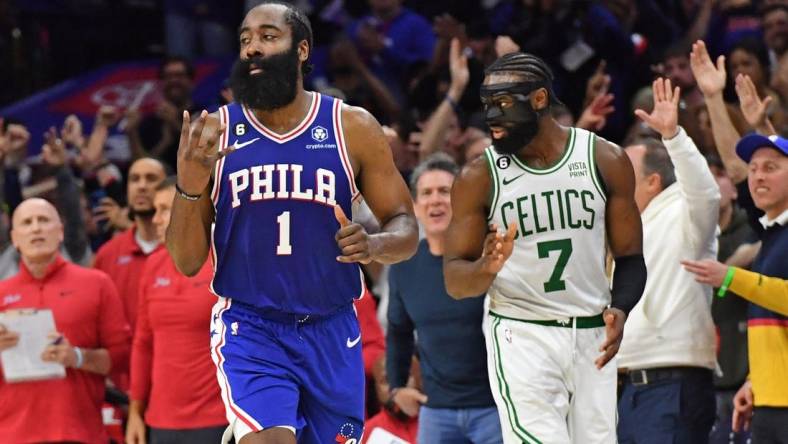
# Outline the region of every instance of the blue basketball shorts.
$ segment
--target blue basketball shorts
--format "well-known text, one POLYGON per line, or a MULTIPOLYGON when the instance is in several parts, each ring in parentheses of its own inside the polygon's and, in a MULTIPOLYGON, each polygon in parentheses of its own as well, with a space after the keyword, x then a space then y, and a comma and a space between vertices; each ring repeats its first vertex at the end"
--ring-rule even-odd
POLYGON ((360 443, 363 430, 364 414, 365 380, 359 326, 352 304, 326 317, 300 319, 292 315, 259 313, 256 308, 221 296, 213 310, 211 329, 211 353, 214 361, 229 424, 227 438, 232 433, 237 443, 246 434, 274 427, 285 427, 294 432, 298 443, 329 443, 352 444, 360 443))

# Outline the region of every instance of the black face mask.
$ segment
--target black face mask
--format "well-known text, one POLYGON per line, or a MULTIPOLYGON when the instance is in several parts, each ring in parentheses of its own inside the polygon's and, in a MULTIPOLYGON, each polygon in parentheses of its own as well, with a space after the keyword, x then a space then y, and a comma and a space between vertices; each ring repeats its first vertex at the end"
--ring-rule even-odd
POLYGON ((230 79, 230 86, 235 100, 253 109, 268 111, 280 108, 292 102, 296 95, 298 72, 300 61, 298 55, 298 47, 294 44, 289 51, 272 55, 267 57, 254 57, 246 60, 238 59, 233 67, 230 79), (251 65, 262 70, 262 73, 253 75, 249 73, 251 65))
POLYGON ((541 86, 537 86, 520 83, 507 83, 490 86, 482 86, 481 93, 483 102, 485 106, 485 121, 488 126, 498 126, 504 128, 508 134, 498 139, 492 138, 494 149, 501 154, 515 154, 534 139, 539 130, 539 120, 541 116, 541 112, 534 110, 530 103, 529 94, 541 86), (509 106, 505 107, 495 104, 494 97, 505 95, 513 99, 513 103, 509 106))

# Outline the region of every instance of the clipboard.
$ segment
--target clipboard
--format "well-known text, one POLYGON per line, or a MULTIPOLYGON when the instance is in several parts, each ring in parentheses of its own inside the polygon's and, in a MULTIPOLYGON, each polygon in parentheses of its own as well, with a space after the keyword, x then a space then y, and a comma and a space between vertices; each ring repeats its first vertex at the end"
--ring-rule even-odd
POLYGON ((23 309, 0 312, 0 321, 8 330, 19 333, 19 341, 17 345, 0 352, 0 361, 6 383, 11 383, 49 379, 65 378, 66 374, 65 368, 60 363, 45 362, 41 359, 41 355, 44 350, 52 341, 48 336, 52 331, 56 331, 54 319, 52 311, 48 309, 23 309))

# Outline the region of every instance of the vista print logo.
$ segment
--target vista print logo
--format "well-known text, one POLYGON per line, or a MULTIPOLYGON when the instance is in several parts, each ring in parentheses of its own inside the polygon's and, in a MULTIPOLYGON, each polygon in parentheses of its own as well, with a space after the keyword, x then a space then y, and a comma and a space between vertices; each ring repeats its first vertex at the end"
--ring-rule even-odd
POLYGON ((318 126, 313 127, 311 131, 311 137, 317 142, 321 142, 325 141, 328 137, 328 135, 327 130, 323 127, 318 125, 318 126))

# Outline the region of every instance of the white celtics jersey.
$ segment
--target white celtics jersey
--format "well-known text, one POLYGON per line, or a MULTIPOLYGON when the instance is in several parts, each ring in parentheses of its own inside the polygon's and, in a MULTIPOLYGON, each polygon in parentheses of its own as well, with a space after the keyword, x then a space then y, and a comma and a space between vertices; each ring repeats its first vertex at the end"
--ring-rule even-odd
POLYGON ((564 155, 555 165, 544 169, 528 167, 517 156, 500 155, 490 146, 485 153, 493 185, 489 219, 500 227, 506 227, 510 223, 518 224, 513 252, 489 289, 490 309, 499 315, 526 320, 559 320, 571 317, 593 316, 601 313, 611 300, 609 285, 605 272, 606 237, 605 232, 605 195, 602 182, 598 176, 594 154, 594 134, 582 129, 570 128, 564 155))

